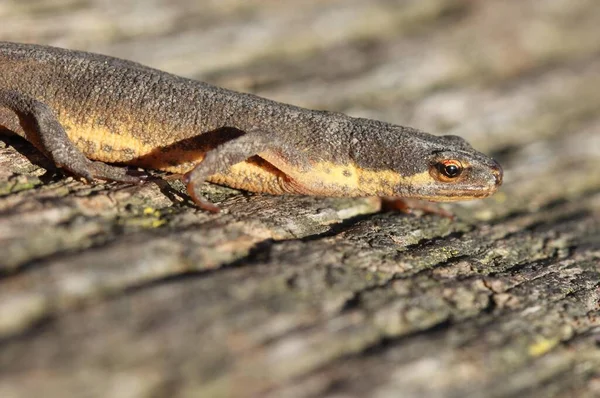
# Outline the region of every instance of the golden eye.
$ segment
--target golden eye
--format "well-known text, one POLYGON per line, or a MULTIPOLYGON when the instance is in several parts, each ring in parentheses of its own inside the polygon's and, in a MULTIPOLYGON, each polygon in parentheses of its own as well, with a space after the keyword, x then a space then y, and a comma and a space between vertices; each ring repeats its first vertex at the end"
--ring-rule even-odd
POLYGON ((463 172, 464 168, 460 161, 452 159, 448 160, 444 160, 439 162, 434 165, 434 168, 437 172, 435 177, 443 182, 447 182, 452 181, 458 178, 463 172))

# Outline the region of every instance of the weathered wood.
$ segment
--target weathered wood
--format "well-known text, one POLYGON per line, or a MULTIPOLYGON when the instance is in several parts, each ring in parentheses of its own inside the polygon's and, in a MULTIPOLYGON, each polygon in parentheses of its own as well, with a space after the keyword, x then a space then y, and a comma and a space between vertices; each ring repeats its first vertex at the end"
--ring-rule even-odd
POLYGON ((136 9, 137 1, 54 1, 0 2, 0 39, 44 43, 112 54, 233 88, 304 106, 330 109, 465 137, 478 148, 493 154, 505 166, 505 186, 488 200, 443 206, 457 214, 456 220, 417 214, 377 213, 376 203, 367 199, 328 199, 255 195, 207 185, 207 195, 227 210, 216 216, 191 207, 180 182, 157 182, 134 188, 110 184, 87 185, 61 175, 24 140, 2 137, 0 141, 0 396, 220 397, 227 396, 306 397, 310 396, 429 397, 596 396, 600 394, 600 288, 600 10, 595 1, 517 0, 302 1, 158 1, 136 9))

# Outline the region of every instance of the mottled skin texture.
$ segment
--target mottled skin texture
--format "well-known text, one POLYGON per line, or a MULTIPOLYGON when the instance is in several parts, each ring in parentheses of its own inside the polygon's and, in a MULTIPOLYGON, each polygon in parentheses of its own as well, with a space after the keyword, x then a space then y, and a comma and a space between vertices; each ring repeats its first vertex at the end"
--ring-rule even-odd
POLYGON ((105 164, 116 163, 182 173, 192 198, 204 209, 218 210, 199 195, 198 186, 205 180, 255 192, 305 194, 327 196, 386 196, 438 200, 457 200, 484 197, 493 193, 502 181, 502 170, 496 162, 475 150, 461 138, 453 136, 434 136, 414 129, 373 120, 353 118, 342 114, 305 109, 179 77, 132 62, 100 55, 42 46, 0 42, 0 129, 21 135, 36 146, 58 165, 79 176, 136 183, 140 178, 127 174, 127 169, 105 164), (462 166, 460 175, 450 179, 440 176, 440 167, 448 162, 462 166))

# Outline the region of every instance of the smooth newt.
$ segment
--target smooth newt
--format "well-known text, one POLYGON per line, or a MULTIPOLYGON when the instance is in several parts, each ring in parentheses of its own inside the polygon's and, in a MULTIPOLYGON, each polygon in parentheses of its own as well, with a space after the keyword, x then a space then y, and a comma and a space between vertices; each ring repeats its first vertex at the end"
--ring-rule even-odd
POLYGON ((502 170, 497 162, 475 150, 462 138, 455 136, 434 136, 412 128, 331 112, 306 109, 180 77, 132 62, 107 56, 46 46, 0 42, 0 129, 18 134, 32 143, 58 166, 89 181, 95 178, 137 184, 141 179, 128 173, 128 168, 108 164, 130 165, 184 174, 188 192, 199 207, 218 212, 218 207, 202 198, 199 186, 206 181, 254 192, 327 196, 370 196, 425 199, 432 201, 451 201, 487 197, 497 190, 502 181, 502 170))

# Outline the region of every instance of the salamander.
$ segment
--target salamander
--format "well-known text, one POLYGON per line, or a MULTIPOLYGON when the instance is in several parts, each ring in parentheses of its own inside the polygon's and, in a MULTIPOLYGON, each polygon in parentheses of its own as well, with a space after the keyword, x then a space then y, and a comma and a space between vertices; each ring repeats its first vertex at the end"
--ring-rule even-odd
POLYGON ((200 187, 206 181, 252 192, 325 196, 416 198, 432 201, 452 201, 487 197, 496 191, 502 181, 502 169, 496 161, 472 148, 463 138, 451 135, 435 136, 417 129, 364 118, 356 118, 340 113, 307 109, 177 76, 129 61, 103 55, 39 45, 0 42, 0 130, 23 136, 62 169, 90 181, 97 179, 139 184, 144 179, 131 173, 126 165, 182 174, 189 194, 198 206, 208 211, 219 211, 218 207, 202 197, 200 187))

